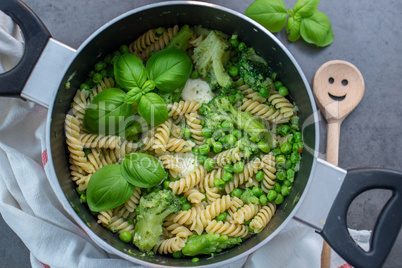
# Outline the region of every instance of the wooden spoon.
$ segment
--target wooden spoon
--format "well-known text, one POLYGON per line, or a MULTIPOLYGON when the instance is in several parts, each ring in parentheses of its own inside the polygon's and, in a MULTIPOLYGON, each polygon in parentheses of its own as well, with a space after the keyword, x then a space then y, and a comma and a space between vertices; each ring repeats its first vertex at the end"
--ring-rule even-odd
MULTIPOLYGON (((316 72, 313 83, 313 92, 316 102, 328 125, 327 138, 326 160, 334 165, 338 165, 340 130, 341 124, 345 118, 349 115, 360 102, 364 94, 365 86, 363 76, 357 68, 349 62, 338 60, 334 60, 323 64, 316 72)), ((324 241, 321 257, 321 268, 329 268, 331 259, 331 249, 328 244, 324 241)))

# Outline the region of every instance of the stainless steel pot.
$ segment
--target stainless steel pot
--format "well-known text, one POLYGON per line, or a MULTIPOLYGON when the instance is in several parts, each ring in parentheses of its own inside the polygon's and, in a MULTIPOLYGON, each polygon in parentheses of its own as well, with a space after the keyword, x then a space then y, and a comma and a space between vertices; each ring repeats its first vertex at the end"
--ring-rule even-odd
POLYGON ((316 107, 310 87, 301 69, 289 51, 268 31, 242 14, 213 4, 191 1, 163 2, 139 8, 126 13, 109 22, 94 33, 76 51, 52 39, 46 28, 31 10, 18 0, 0 1, 0 9, 14 19, 21 26, 26 42, 25 53, 20 63, 12 71, 0 75, 0 94, 7 96, 20 96, 25 99, 33 101, 48 108, 47 141, 48 162, 45 167, 48 178, 55 192, 65 209, 96 243, 109 252, 136 263, 151 266, 221 266, 246 256, 270 241, 293 218, 313 227, 343 258, 356 267, 379 267, 385 260, 399 232, 402 222, 399 209, 402 205, 402 174, 394 171, 368 169, 345 171, 317 158, 319 129, 316 107), (69 173, 68 151, 66 147, 64 131, 64 119, 76 90, 94 64, 121 45, 129 43, 148 29, 162 26, 169 27, 177 24, 201 25, 205 27, 239 35, 239 38, 260 52, 287 87, 299 107, 305 147, 300 170, 297 174, 291 193, 279 208, 268 226, 259 234, 248 239, 241 245, 212 257, 201 257, 199 263, 192 263, 190 259, 176 259, 159 255, 152 257, 142 253, 131 246, 129 254, 127 244, 120 241, 117 235, 110 232, 96 223, 96 219, 80 201, 69 173), (383 188, 391 190, 393 194, 378 220, 373 236, 371 249, 368 253, 358 247, 349 235, 346 224, 346 215, 349 205, 356 196, 362 192, 374 188, 383 188), (67 82, 71 83, 68 90, 65 86, 67 82))

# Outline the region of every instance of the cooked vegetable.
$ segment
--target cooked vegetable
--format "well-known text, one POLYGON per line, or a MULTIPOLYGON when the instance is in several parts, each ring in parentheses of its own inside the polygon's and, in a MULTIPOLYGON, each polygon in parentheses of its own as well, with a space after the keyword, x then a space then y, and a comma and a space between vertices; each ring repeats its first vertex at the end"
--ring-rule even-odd
POLYGON ((225 90, 233 88, 234 84, 232 79, 224 67, 227 63, 229 59, 230 53, 230 45, 228 41, 223 38, 219 36, 213 31, 211 31, 203 42, 194 49, 193 59, 195 66, 196 71, 209 83, 212 89, 215 89, 219 87, 225 90))
POLYGON ((255 196, 253 190, 246 188, 244 192, 241 194, 240 198, 243 202, 247 204, 250 203, 255 204, 259 204, 259 198, 255 196))
POLYGON ((236 245, 240 244, 242 240, 241 238, 234 238, 223 235, 208 233, 210 234, 197 235, 193 235, 189 237, 186 243, 184 248, 182 249, 182 253, 187 256, 194 256, 200 254, 205 254, 218 253, 227 248, 231 248, 236 245))
POLYGON ((92 176, 88 183, 87 191, 86 192, 88 205, 91 210, 96 212, 109 210, 121 205, 127 201, 134 192, 135 186, 127 182, 122 176, 120 169, 120 165, 116 164, 110 164, 112 165, 107 165, 96 171, 92 176))
POLYGON ((146 188, 150 188, 157 185, 162 181, 165 176, 165 171, 160 162, 154 157, 148 154, 140 153, 132 153, 125 156, 122 162, 121 167, 121 173, 126 181, 136 186, 146 188))
POLYGON ((194 33, 188 25, 183 25, 180 30, 170 41, 165 48, 174 48, 182 50, 182 51, 186 51, 186 50, 188 46, 188 42, 189 40, 193 34, 194 33))
POLYGON ((141 251, 148 252, 157 244, 159 236, 162 234, 162 224, 165 218, 172 213, 177 213, 181 209, 181 205, 178 197, 177 197, 169 190, 158 190, 160 191, 153 192, 141 197, 139 205, 139 213, 137 216, 137 222, 135 226, 135 232, 133 240, 134 245, 138 247, 141 251))

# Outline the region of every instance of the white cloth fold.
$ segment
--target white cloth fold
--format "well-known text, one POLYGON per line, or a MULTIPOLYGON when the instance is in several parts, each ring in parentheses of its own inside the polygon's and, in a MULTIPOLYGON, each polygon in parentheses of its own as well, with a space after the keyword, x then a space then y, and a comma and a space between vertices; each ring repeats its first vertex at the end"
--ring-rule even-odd
MULTIPOLYGON (((17 99, 5 98, 0 98, 0 213, 5 221, 22 240, 30 251, 32 267, 43 267, 47 265, 51 267, 130 267, 135 265, 116 256, 111 256, 93 242, 88 236, 71 218, 63 208, 52 189, 47 178, 42 165, 42 153, 46 147, 45 140, 46 110, 34 104, 17 99)), ((302 224, 292 220, 288 226, 270 242, 248 257, 244 267, 319 267, 322 242, 321 237, 308 227, 302 224)), ((10 19, 0 12, 0 72, 7 70, 17 63, 23 52, 23 45, 15 26, 10 19)), ((231 264, 230 268, 241 267, 246 259, 231 264)))

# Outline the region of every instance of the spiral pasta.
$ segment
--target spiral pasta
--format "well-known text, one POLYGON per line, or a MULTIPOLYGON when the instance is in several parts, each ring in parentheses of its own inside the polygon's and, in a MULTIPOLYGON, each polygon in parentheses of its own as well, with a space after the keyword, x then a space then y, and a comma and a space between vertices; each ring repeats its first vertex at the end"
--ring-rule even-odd
POLYGON ((160 153, 166 151, 166 147, 168 143, 172 124, 172 122, 170 118, 163 123, 157 127, 155 133, 156 131, 155 137, 153 143, 153 147, 152 147, 155 151, 156 153, 160 153))
POLYGON ((205 167, 202 165, 198 165, 195 170, 191 172, 183 178, 177 181, 172 182, 168 185, 172 190, 174 194, 178 195, 185 192, 189 190, 199 183, 204 177, 206 173, 205 167))
POLYGON ((253 229, 255 233, 258 233, 262 231, 272 218, 276 210, 276 204, 272 202, 268 202, 267 206, 263 206, 254 218, 250 223, 249 226, 253 229))
POLYGON ((183 196, 186 197, 188 201, 195 204, 200 203, 201 203, 202 200, 205 199, 204 193, 203 195, 198 189, 194 188, 192 188, 184 193, 183 196))
POLYGON ((206 175, 203 179, 200 184, 200 190, 206 194, 207 199, 208 203, 211 203, 216 200, 220 198, 219 190, 215 187, 213 183, 214 179, 218 178, 222 178, 224 170, 222 168, 218 168, 213 170, 206 174, 206 175))
POLYGON ((230 237, 238 237, 242 238, 248 235, 248 227, 244 225, 229 223, 230 222, 225 222, 213 220, 208 223, 208 224, 204 230, 208 233, 213 233, 215 234, 226 235, 230 237))
POLYGON ((242 156, 243 158, 243 153, 241 152, 239 147, 235 147, 235 148, 224 151, 216 155, 214 158, 215 161, 218 166, 223 167, 227 164, 231 164, 241 160, 242 156))
POLYGON ((154 249, 154 251, 156 251, 161 254, 165 254, 177 252, 181 250, 185 245, 185 240, 184 240, 181 238, 176 236, 168 239, 162 240, 162 241, 158 247, 157 245, 154 249))
POLYGON ((176 153, 183 152, 190 152, 195 145, 196 144, 191 141, 187 141, 182 139, 172 138, 172 140, 171 138, 166 146, 166 150, 171 151, 178 152, 176 153))
POLYGON ((280 110, 280 112, 283 116, 284 118, 289 119, 296 113, 293 106, 288 99, 278 93, 277 91, 273 90, 268 98, 268 100, 276 109, 280 110))
POLYGON ((177 177, 177 175, 181 172, 179 164, 177 160, 173 155, 169 154, 163 154, 158 157, 162 164, 165 169, 168 169, 173 177, 177 177))
POLYGON ((276 177, 275 172, 276 174, 275 161, 275 157, 271 153, 264 156, 263 156, 262 160, 263 164, 263 168, 262 169, 264 173, 264 178, 262 182, 264 187, 262 187, 263 191, 267 193, 268 193, 268 191, 274 188, 276 177))
POLYGON ((191 136, 196 144, 199 145, 200 145, 204 144, 205 138, 206 137, 202 136, 202 127, 200 122, 201 122, 199 118, 197 113, 191 113, 185 115, 187 123, 187 124, 189 127, 191 134, 191 136))
POLYGON ((168 233, 168 234, 172 236, 176 236, 182 238, 186 238, 194 234, 186 227, 177 223, 167 222, 165 221, 163 225, 168 233))
POLYGON ((248 99, 251 99, 252 101, 256 101, 260 103, 262 103, 266 102, 267 98, 265 98, 261 97, 260 93, 251 89, 251 87, 246 84, 239 86, 236 88, 241 91, 244 96, 248 99))
POLYGON ((223 196, 219 199, 215 200, 212 204, 208 205, 205 209, 201 211, 198 217, 202 224, 204 228, 207 226, 209 221, 210 221, 226 210, 232 205, 232 201, 230 196, 228 195, 224 195, 226 196, 223 196))
POLYGON ((273 123, 279 124, 280 123, 285 123, 289 121, 290 119, 281 114, 279 110, 278 110, 272 106, 264 105, 266 104, 261 104, 260 102, 249 99, 249 100, 245 101, 241 107, 242 110, 249 112, 255 116, 273 123))
POLYGON ((250 204, 246 204, 234 213, 232 217, 233 223, 242 224, 246 221, 250 220, 251 218, 255 216, 260 209, 260 205, 250 204))
POLYGON ((200 103, 196 101, 191 101, 188 100, 184 101, 176 102, 172 104, 168 104, 167 109, 168 107, 169 114, 168 112, 169 117, 180 117, 186 114, 188 114, 196 112, 201 106, 201 104, 200 103))
POLYGON ((134 235, 134 224, 130 223, 123 218, 121 218, 117 216, 113 216, 111 219, 110 224, 106 227, 113 232, 117 232, 120 233, 124 231, 126 231, 130 232, 131 235, 134 235))

